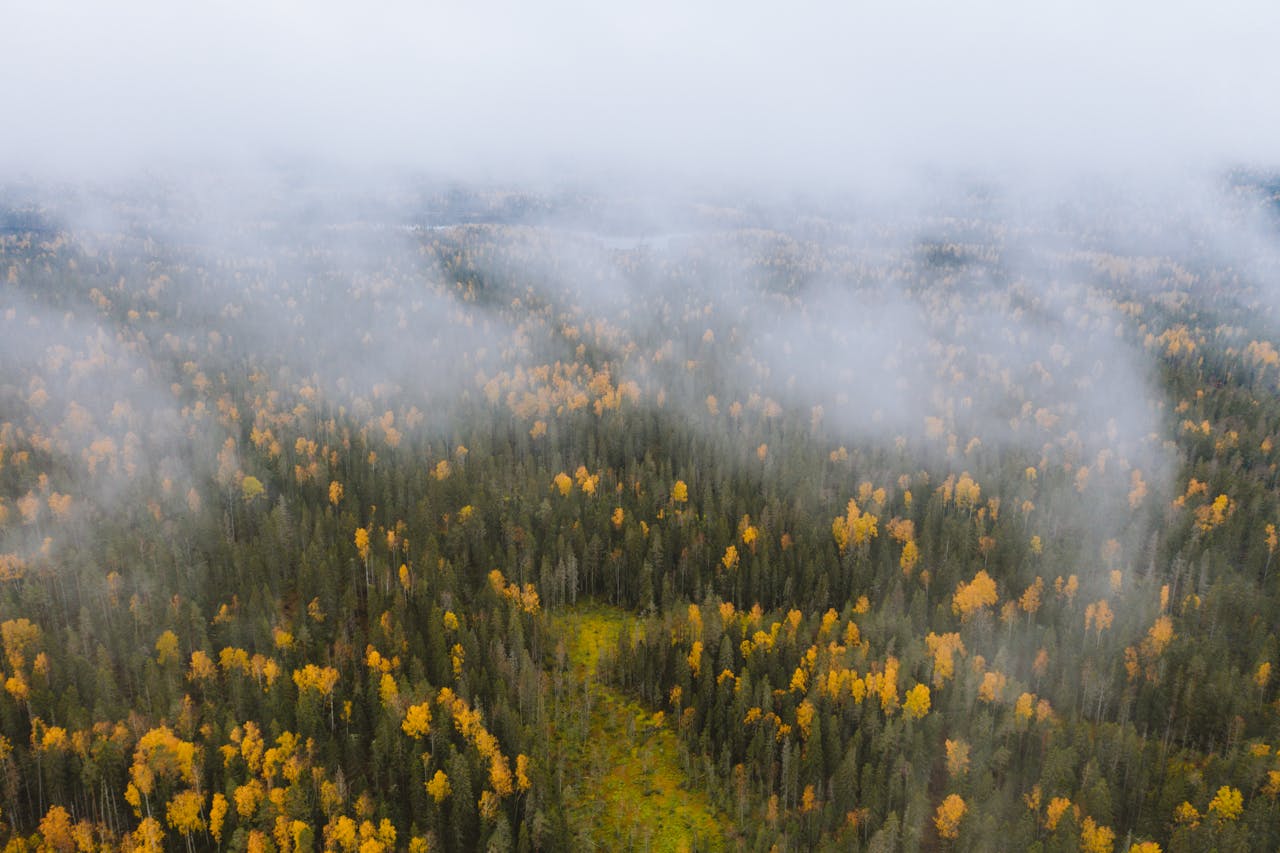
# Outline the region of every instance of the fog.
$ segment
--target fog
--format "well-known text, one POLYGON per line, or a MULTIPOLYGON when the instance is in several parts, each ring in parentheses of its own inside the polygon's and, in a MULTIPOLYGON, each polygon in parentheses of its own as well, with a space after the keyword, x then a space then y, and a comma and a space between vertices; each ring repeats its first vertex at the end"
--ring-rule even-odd
POLYGON ((368 169, 417 169, 437 175, 509 181, 631 178, 786 189, 840 185, 894 186, 930 170, 995 172, 1051 182, 1081 173, 1178 172, 1268 158, 1280 142, 1280 116, 1273 107, 1280 67, 1270 36, 1280 28, 1280 8, 1252 1, 1208 4, 1053 2, 1028 9, 1000 2, 803 3, 784 10, 767 3, 647 4, 380 2, 359 7, 327 2, 222 3, 195 7, 136 1, 105 5, 59 1, 9 6, 0 33, 0 71, 7 81, 0 158, 2 172, 84 178, 137 170, 308 162, 368 169))
MULTIPOLYGON (((1226 179, 1243 168, 1269 168, 1280 148, 1280 59, 1269 39, 1280 27, 1280 8, 1258 5, 1050 3, 1029 11, 998 3, 803 4, 784 13, 764 4, 650 4, 622 9, 570 3, 378 4, 357 10, 335 4, 231 3, 191 8, 142 1, 96 7, 56 1, 8 9, 0 33, 0 71, 11 84, 1 107, 0 184, 13 206, 38 210, 89 256, 175 265, 190 274, 170 284, 171 326, 130 331, 175 360, 217 328, 231 353, 262 355, 372 419, 370 398, 402 390, 424 407, 478 393, 477 379, 569 354, 556 332, 561 323, 607 321, 618 331, 612 371, 711 432, 706 396, 767 399, 819 418, 831 442, 903 442, 922 463, 963 471, 975 442, 1063 463, 1140 469, 1157 493, 1173 481, 1152 353, 1121 333, 1105 270, 1128 258, 1143 272, 1121 275, 1125 288, 1171 288, 1186 269, 1214 272, 1227 300, 1252 301, 1272 332, 1280 304, 1273 209, 1226 179), (461 240, 473 224, 501 226, 486 238, 521 252, 507 301, 474 305, 426 248, 436 236, 461 240), (530 324, 506 309, 513 294, 551 307, 530 324), (780 258, 804 272, 782 287, 759 272, 780 258), (712 357, 700 343, 705 330, 722 350, 712 357)), ((20 352, 81 349, 118 331, 78 324, 5 293, 15 330, 0 353, 16 375, 20 352)), ((171 417, 168 377, 131 369, 130 379, 50 388, 55 405, 31 421, 55 430, 68 401, 97 393, 102 413, 132 393, 171 417)), ((513 279, 506 261, 477 258, 473 271, 513 279)), ((1115 492, 1091 504, 1101 517, 1128 491, 1122 476, 1115 492)))

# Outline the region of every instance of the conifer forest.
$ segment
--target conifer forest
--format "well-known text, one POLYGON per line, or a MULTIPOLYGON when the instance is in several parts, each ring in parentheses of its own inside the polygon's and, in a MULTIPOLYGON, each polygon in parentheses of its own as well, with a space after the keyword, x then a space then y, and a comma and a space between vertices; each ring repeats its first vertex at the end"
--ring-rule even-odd
POLYGON ((851 850, 1230 851, 1280 848, 1280 286, 1280 184, 1264 173, 1228 173, 1213 226, 1135 199, 1026 216, 977 184, 930 208, 901 213, 823 201, 785 206, 709 197, 673 203, 658 228, 627 196, 424 183, 371 194, 269 185, 243 196, 146 184, 98 191, 8 184, 0 202, 0 831, 5 851, 851 850))

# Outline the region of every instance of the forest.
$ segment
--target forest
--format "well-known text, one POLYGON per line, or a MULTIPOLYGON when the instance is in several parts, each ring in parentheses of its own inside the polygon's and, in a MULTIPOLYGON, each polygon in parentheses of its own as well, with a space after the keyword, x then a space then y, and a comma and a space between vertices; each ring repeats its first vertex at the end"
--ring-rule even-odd
POLYGON ((1232 175, 1220 230, 1185 234, 1142 205, 1025 217, 979 188, 917 213, 702 199, 630 231, 628 199, 489 188, 421 188, 355 201, 292 189, 204 204, 169 186, 83 192, 10 186, 0 197, 0 832, 4 851, 852 850, 1223 851, 1280 848, 1280 490, 1280 288, 1275 179, 1232 175), (1256 241, 1214 242, 1263 222, 1256 241))

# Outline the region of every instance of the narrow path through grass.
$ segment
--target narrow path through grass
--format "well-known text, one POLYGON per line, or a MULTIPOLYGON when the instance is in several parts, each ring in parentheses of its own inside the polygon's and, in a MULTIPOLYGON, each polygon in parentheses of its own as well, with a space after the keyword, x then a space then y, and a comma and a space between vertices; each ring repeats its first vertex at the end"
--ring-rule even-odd
POLYGON ((601 652, 612 648, 634 618, 625 611, 588 604, 553 617, 565 639, 569 665, 582 688, 568 700, 587 704, 585 725, 569 726, 559 734, 566 758, 565 796, 570 825, 586 830, 579 836, 582 842, 603 850, 691 851, 726 849, 730 830, 728 820, 715 809, 705 792, 690 789, 680 765, 678 738, 667 726, 655 725, 655 714, 616 690, 597 681, 596 670, 601 652))

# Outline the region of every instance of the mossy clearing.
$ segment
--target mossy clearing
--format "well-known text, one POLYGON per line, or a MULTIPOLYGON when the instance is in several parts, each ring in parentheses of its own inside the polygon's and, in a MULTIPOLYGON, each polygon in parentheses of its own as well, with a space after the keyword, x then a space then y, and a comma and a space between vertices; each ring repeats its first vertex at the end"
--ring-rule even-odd
POLYGON ((601 653, 615 648, 618 639, 635 618, 624 611, 597 605, 585 605, 568 610, 553 618, 565 641, 569 665, 583 693, 573 698, 589 706, 588 725, 557 733, 566 757, 565 799, 570 827, 581 828, 580 841, 597 849, 669 851, 724 850, 730 828, 727 818, 718 812, 705 792, 689 788, 680 763, 677 735, 649 710, 594 677, 601 653))

